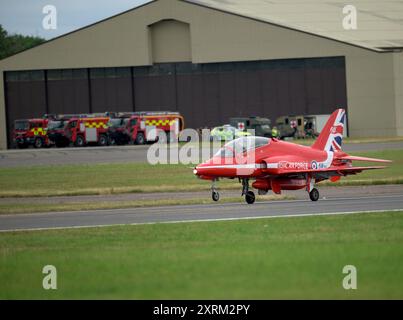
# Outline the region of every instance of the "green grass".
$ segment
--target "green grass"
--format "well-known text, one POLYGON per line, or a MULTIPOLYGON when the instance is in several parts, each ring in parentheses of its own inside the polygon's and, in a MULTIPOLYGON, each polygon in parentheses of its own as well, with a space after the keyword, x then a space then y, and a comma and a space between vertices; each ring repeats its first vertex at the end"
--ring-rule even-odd
MULTIPOLYGON (((16 201, 15 203, 0 204, 0 214, 9 214, 25 213, 46 212, 73 211, 91 210, 114 209, 148 207, 158 206, 181 205, 208 204, 214 203, 210 196, 207 198, 171 199, 138 200, 124 201, 71 202, 51 203, 20 203, 16 201)), ((285 195, 264 195, 256 199, 257 202, 264 201, 290 200, 294 200, 296 197, 285 195)), ((241 197, 229 197, 220 199, 220 203, 243 203, 244 199, 241 197)))
POLYGON ((104 194, 138 192, 176 191, 197 190, 203 183, 207 188, 209 184, 194 177, 191 167, 183 165, 155 165, 131 163, 123 164, 103 164, 48 166, 38 166, 26 168, 6 168, 0 169, 0 196, 16 196, 79 195, 104 194))
MULTIPOLYGON (((198 190, 206 190, 210 188, 210 182, 198 179, 193 175, 191 165, 158 165, 154 166, 147 164, 128 163, 124 164, 107 164, 42 166, 11 168, 0 168, 0 197, 47 196, 70 195, 86 195, 143 192, 174 192, 198 190)), ((359 155, 389 159, 394 161, 388 169, 371 171, 355 176, 351 176, 346 179, 342 178, 342 183, 353 185, 379 183, 403 183, 403 150, 388 150, 375 152, 360 152, 359 155)), ((219 185, 221 189, 240 189, 238 181, 222 180, 219 185)), ((362 165, 361 162, 354 165, 362 165)))
POLYGON ((291 218, 281 218, 235 221, 146 225, 26 232, 0 233, 0 299, 56 299, 63 298, 84 299, 125 298, 142 299, 270 299, 274 298, 341 299, 403 299, 403 212, 291 218), (58 274, 58 289, 53 291, 42 290, 42 267, 49 264, 56 266, 58 274), (357 267, 358 273, 358 290, 347 290, 342 289, 343 267, 351 264, 357 267))
POLYGON ((387 168, 379 170, 371 170, 365 171, 356 175, 351 175, 346 177, 342 177, 336 184, 329 181, 322 182, 320 185, 338 186, 355 185, 371 185, 394 184, 403 184, 403 150, 385 150, 383 151, 353 152, 350 154, 368 157, 392 160, 394 162, 385 164, 381 163, 360 162, 356 161, 352 164, 355 166, 379 166, 386 165, 387 168))
MULTIPOLYGON (((388 168, 381 170, 370 170, 361 173, 355 176, 349 176, 340 180, 343 181, 359 181, 392 180, 403 181, 403 150, 386 150, 382 151, 355 152, 350 154, 357 155, 367 157, 385 159, 391 160, 394 162, 389 164, 377 163, 370 163, 354 161, 354 166, 371 165, 371 166, 386 165, 388 168)), ((403 183, 403 182, 396 182, 399 183, 403 183)))

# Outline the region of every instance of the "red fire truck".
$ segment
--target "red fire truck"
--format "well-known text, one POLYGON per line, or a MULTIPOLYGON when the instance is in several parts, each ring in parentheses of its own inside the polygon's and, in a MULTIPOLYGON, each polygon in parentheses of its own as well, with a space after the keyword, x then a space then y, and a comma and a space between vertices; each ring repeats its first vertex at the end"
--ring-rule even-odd
POLYGON ((111 118, 108 133, 110 144, 123 144, 127 143, 144 144, 147 142, 154 142, 165 138, 169 142, 175 140, 184 127, 184 118, 177 112, 136 112, 132 113, 128 113, 116 114, 114 118, 111 118), (165 132, 165 135, 160 134, 165 132))
POLYGON ((65 126, 64 133, 65 135, 75 146, 80 147, 84 146, 90 143, 95 143, 101 146, 108 146, 108 134, 107 136, 109 117, 97 117, 79 118, 75 117, 70 119, 65 126))
POLYGON ((73 118, 78 118, 87 117, 87 115, 73 114, 64 114, 62 115, 55 115, 49 120, 48 125, 47 135, 49 139, 49 141, 52 145, 56 145, 56 147, 66 147, 70 145, 70 140, 67 136, 65 131, 68 121, 73 118))
POLYGON ((48 119, 21 119, 19 120, 15 120, 14 124, 13 137, 13 141, 17 148, 26 148, 32 145, 36 148, 40 148, 44 147, 49 146, 49 140, 47 134, 48 119))
POLYGON ((116 114, 111 117, 109 122, 108 125, 108 140, 110 145, 124 145, 129 143, 130 141, 130 137, 128 133, 127 135, 127 125, 130 119, 131 115, 125 114, 116 114))

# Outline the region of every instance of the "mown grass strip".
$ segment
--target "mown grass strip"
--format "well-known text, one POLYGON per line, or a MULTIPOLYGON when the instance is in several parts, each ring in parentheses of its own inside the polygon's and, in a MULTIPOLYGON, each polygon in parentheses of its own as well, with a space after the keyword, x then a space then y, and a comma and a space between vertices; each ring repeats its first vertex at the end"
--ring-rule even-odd
POLYGON ((345 215, 298 217, 288 219, 278 218, 253 220, 144 225, 38 231, 27 231, 0 233, 0 299, 403 299, 403 293, 403 231, 403 212, 386 212, 345 215), (42 286, 42 268, 50 263, 57 268, 58 290, 44 290, 42 286), (344 265, 354 265, 357 270, 357 290, 345 290, 342 285, 344 276, 343 269, 344 265))
MULTIPOLYGON (((161 206, 180 205, 205 204, 211 204, 214 202, 209 198, 193 198, 191 199, 155 199, 151 201, 149 200, 121 201, 97 202, 71 202, 52 204, 24 203, 23 204, 16 202, 17 203, 0 204, 0 214, 10 214, 27 213, 46 212, 75 211, 113 209, 149 207, 161 206)), ((265 201, 292 200, 296 197, 285 195, 267 195, 265 196, 259 196, 256 202, 265 201)), ((240 203, 245 201, 242 197, 229 197, 220 199, 220 203, 240 203)))

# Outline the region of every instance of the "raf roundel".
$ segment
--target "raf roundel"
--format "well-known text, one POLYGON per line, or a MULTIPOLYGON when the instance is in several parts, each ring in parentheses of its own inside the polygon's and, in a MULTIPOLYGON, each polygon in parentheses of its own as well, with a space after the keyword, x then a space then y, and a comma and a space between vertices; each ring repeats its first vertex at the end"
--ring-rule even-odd
POLYGON ((314 170, 318 169, 318 165, 317 161, 313 160, 311 163, 311 169, 315 169, 314 170))

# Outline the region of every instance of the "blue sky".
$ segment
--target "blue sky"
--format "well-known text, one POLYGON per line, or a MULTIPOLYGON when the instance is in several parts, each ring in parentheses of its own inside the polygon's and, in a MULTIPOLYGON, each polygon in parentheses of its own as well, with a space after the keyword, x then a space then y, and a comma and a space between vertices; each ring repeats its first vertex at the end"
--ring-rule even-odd
POLYGON ((40 36, 46 39, 50 39, 82 27, 150 1, 148 0, 0 0, 0 24, 10 33, 19 33, 19 34, 40 36), (43 7, 47 5, 52 5, 56 7, 57 11, 57 30, 45 30, 42 26, 42 21, 45 16, 42 12, 43 7))

